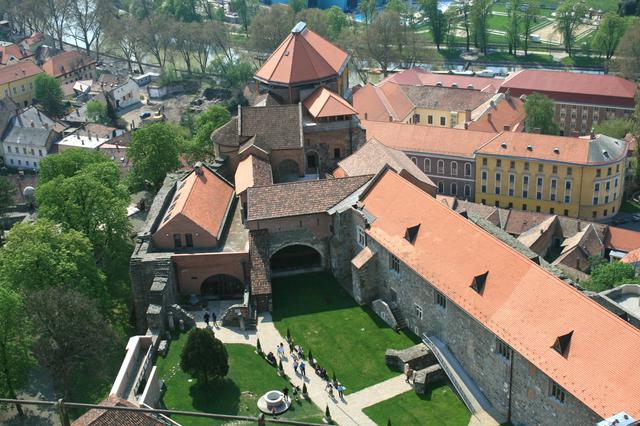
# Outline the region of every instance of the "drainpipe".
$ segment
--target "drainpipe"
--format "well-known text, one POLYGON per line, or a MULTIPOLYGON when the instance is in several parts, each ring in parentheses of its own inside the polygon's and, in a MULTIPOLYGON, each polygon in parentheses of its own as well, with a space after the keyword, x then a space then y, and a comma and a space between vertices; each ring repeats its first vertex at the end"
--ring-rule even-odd
POLYGON ((509 384, 508 405, 507 422, 511 422, 512 404, 512 389, 513 369, 513 365, 515 361, 515 355, 513 351, 511 353, 510 371, 509 374, 509 384))

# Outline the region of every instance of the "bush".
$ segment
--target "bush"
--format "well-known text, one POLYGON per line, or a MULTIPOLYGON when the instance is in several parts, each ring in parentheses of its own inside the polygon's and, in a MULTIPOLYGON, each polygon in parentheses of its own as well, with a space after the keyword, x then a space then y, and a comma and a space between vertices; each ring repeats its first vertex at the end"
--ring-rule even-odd
POLYGON ((203 379, 206 384, 210 378, 221 378, 227 375, 229 367, 228 362, 228 354, 222 342, 215 337, 212 329, 199 329, 195 328, 189 333, 187 341, 181 354, 180 366, 182 370, 198 378, 198 380, 203 379))

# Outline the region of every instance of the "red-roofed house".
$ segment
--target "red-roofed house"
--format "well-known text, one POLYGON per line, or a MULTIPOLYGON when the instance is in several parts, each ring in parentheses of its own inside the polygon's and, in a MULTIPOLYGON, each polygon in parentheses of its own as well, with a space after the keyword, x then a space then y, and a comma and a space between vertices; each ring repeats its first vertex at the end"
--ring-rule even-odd
POLYGON ((325 85, 340 95, 344 93, 348 87, 348 69, 349 55, 344 51, 331 43, 306 27, 305 22, 299 22, 285 39, 256 72, 255 77, 261 88, 273 92, 289 103, 296 103, 320 85, 325 85))
POLYGON ((36 76, 42 73, 42 70, 34 63, 31 60, 27 59, 12 65, 0 68, 0 98, 9 98, 15 103, 25 107, 31 104, 35 95, 35 88, 34 81, 36 76))
POLYGON ((531 69, 525 69, 509 75, 504 81, 500 88, 501 92, 510 91, 513 96, 528 95, 535 92, 543 94, 551 98, 556 104, 555 120, 560 126, 564 133, 568 135, 574 132, 582 135, 589 133, 594 125, 601 121, 615 118, 630 117, 634 110, 637 85, 635 83, 616 76, 531 69))
POLYGON ((50 58, 42 64, 42 69, 48 74, 58 79, 61 85, 82 80, 91 80, 97 77, 96 68, 96 60, 82 52, 73 50, 75 51, 66 51, 58 54, 50 58))
POLYGON ((0 45, 0 66, 12 65, 17 63, 26 58, 33 55, 17 44, 9 44, 7 45, 0 45))

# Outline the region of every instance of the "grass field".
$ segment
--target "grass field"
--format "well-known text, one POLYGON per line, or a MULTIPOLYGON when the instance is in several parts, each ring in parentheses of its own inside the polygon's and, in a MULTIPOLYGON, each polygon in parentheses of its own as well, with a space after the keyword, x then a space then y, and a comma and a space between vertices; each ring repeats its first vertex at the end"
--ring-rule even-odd
MULTIPOLYGON (((279 390, 288 384, 287 380, 277 375, 275 369, 262 358, 257 355, 253 346, 241 344, 231 344, 225 345, 229 355, 229 373, 224 379, 207 385, 199 383, 189 375, 180 369, 180 355, 187 338, 187 334, 182 334, 172 341, 166 358, 159 358, 156 365, 159 376, 166 383, 166 391, 163 396, 163 403, 170 409, 247 416, 257 416, 259 412, 256 405, 257 399, 270 390, 279 390)), ((292 408, 280 417, 288 419, 322 424, 322 413, 313 403, 305 401, 292 403, 292 408)), ((225 421, 193 417, 177 416, 173 419, 184 425, 223 425, 225 421)))
POLYGON ((448 385, 440 385, 429 390, 426 395, 420 396, 413 391, 409 391, 390 399, 364 409, 364 413, 380 426, 386 426, 389 419, 392 425, 414 426, 467 426, 472 415, 463 403, 448 385))
POLYGON ((342 382, 347 389, 348 394, 396 376, 398 372, 392 371, 385 365, 384 358, 385 350, 389 348, 403 349, 418 342, 417 337, 408 333, 397 333, 381 320, 369 309, 358 306, 351 297, 336 281, 331 275, 323 273, 301 275, 273 280, 273 319, 278 330, 284 336, 288 327, 295 344, 301 344, 307 354, 311 351, 322 367, 326 368, 330 375, 335 371, 338 380, 342 382))

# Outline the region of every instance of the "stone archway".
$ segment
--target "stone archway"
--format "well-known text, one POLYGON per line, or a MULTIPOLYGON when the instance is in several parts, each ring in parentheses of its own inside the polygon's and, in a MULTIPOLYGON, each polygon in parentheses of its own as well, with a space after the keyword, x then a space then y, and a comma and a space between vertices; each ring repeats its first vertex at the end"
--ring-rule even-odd
POLYGON ((202 297, 216 299, 238 299, 243 297, 245 289, 245 286, 243 282, 237 278, 233 276, 225 274, 218 274, 210 276, 202 282, 200 290, 202 297))
POLYGON ((271 255, 270 260, 270 266, 272 275, 283 275, 321 270, 323 267, 322 256, 320 252, 314 248, 310 246, 302 244, 293 244, 281 248, 271 255))
POLYGON ((278 183, 284 182, 293 181, 298 179, 300 175, 300 168, 299 164, 295 161, 291 159, 286 159, 281 161, 280 161, 274 171, 274 180, 278 183))

